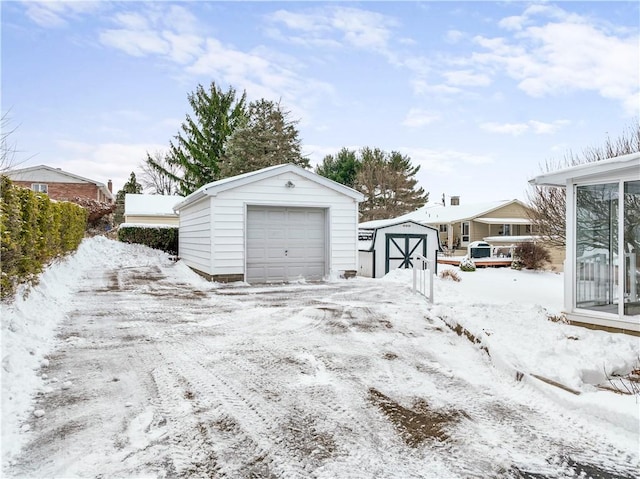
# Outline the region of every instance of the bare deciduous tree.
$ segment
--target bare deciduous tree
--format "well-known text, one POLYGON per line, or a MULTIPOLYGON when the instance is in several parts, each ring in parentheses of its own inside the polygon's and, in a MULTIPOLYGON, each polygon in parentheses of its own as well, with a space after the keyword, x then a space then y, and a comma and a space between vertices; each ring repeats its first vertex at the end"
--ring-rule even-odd
POLYGON ((11 142, 11 135, 16 131, 17 127, 11 125, 11 120, 9 115, 9 111, 3 113, 0 119, 0 174, 15 168, 20 163, 21 163, 27 160, 23 160, 18 162, 16 158, 17 149, 15 143, 11 142))
MULTIPOLYGON (((566 201, 566 193, 564 188, 560 188, 540 186, 532 186, 527 195, 530 208, 529 215, 535 229, 548 246, 561 247, 566 247, 566 230, 565 223, 566 201)), ((637 122, 622 133, 618 138, 612 139, 607 135, 604 145, 587 148, 579 156, 570 152, 560 161, 546 161, 542 168, 542 172, 551 172, 563 168, 602 160, 640 151, 640 122, 637 122)))
POLYGON ((175 165, 171 164, 167 161, 167 153, 162 151, 158 150, 152 156, 147 153, 147 158, 140 167, 141 171, 140 180, 144 189, 149 190, 152 194, 167 195, 173 195, 178 194, 179 184, 174 178, 180 176, 179 168, 175 165), (153 164, 160 165, 161 168, 154 167, 153 164), (170 174, 164 174, 165 171, 170 174))

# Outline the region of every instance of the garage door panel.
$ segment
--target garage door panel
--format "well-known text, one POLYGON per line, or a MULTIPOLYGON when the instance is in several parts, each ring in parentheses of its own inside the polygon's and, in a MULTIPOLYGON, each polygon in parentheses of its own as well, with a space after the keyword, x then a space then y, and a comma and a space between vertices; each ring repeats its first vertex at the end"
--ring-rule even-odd
POLYGON ((287 281, 302 277, 309 279, 321 279, 325 276, 326 262, 326 231, 325 210, 318 208, 296 208, 257 206, 248 208, 247 219, 247 281, 252 282, 287 281))

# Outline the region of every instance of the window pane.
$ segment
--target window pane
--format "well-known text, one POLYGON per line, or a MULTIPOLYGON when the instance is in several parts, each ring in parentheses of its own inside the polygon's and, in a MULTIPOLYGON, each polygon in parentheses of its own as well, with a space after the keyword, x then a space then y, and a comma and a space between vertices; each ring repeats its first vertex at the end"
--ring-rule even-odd
POLYGON ((597 185, 579 186, 576 192, 576 307, 610 313, 617 314, 618 293, 617 286, 618 251, 618 183, 597 185))
POLYGON ((624 259, 625 257, 624 265, 625 269, 624 274, 625 281, 624 296, 624 314, 629 316, 636 315, 640 315, 640 181, 631 181, 624 184, 624 259))

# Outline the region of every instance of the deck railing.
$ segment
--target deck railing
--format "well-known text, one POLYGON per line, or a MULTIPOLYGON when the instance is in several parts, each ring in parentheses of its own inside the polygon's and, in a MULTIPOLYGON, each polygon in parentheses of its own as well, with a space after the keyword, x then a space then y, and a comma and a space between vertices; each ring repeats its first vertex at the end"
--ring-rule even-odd
POLYGON ((433 304, 434 296, 434 270, 435 266, 434 262, 419 254, 416 254, 413 259, 413 291, 421 294, 426 297, 429 302, 433 304))

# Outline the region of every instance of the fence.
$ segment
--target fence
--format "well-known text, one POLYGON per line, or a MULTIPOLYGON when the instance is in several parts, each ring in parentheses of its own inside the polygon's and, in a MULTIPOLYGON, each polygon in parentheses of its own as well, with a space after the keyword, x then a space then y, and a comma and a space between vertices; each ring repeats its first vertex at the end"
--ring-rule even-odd
POLYGON ((419 254, 416 254, 413 259, 413 291, 421 294, 427 298, 430 303, 433 303, 434 297, 434 274, 435 262, 419 254), (427 292, 427 281, 428 283, 428 295, 427 292))

